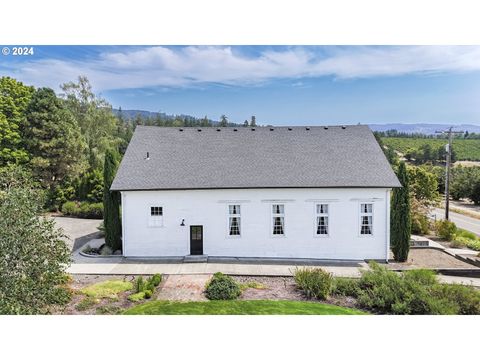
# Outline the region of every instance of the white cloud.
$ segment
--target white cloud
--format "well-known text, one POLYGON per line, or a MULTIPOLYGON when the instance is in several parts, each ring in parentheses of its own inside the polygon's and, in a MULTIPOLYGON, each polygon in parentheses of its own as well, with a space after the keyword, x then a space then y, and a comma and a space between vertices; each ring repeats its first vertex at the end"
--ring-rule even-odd
POLYGON ((210 83, 217 83, 229 85, 240 85, 257 84, 274 79, 332 76, 338 78, 361 78, 383 76, 394 76, 419 73, 434 73, 480 71, 480 46, 414 46, 380 47, 292 47, 281 50, 267 50, 255 56, 248 56, 231 47, 194 46, 169 48, 158 46, 132 50, 105 52, 95 59, 85 61, 46 59, 23 63, 20 68, 0 69, 0 75, 10 75, 35 86, 47 86, 57 89, 59 84, 73 80, 79 75, 87 75, 96 90, 139 88, 154 86, 173 87, 182 87, 210 83))

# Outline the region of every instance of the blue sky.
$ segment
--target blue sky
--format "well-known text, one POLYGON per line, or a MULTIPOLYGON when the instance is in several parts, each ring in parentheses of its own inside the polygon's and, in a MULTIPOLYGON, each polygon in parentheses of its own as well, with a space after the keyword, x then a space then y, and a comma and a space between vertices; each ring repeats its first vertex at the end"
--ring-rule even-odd
POLYGON ((160 111, 170 114, 185 114, 216 119, 225 113, 231 121, 242 122, 255 114, 258 123, 276 125, 382 123, 415 123, 480 124, 480 47, 472 46, 50 46, 34 46, 34 56, 0 56, 0 76, 12 76, 28 84, 51 87, 60 93, 59 84, 74 80, 79 75, 85 75, 90 79, 95 92, 107 99, 115 108, 160 111))

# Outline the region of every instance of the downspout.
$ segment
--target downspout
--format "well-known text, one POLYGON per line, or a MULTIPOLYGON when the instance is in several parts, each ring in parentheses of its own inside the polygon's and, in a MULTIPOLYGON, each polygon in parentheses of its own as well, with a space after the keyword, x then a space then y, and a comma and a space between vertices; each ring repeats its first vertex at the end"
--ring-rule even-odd
POLYGON ((125 193, 123 192, 121 192, 121 207, 122 217, 121 215, 122 223, 122 251, 123 257, 127 257, 126 256, 125 249, 126 251, 125 244, 125 212, 126 208, 125 203, 125 193))
POLYGON ((391 189, 387 189, 386 192, 386 199, 385 197, 386 209, 386 249, 385 260, 387 264, 389 259, 390 243, 390 193, 391 189))

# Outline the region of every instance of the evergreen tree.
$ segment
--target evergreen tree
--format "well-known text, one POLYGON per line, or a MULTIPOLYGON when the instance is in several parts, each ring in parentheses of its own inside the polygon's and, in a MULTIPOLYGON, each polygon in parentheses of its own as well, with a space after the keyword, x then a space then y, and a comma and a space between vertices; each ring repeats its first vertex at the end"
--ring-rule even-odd
POLYGON ((244 127, 248 127, 249 125, 248 120, 245 120, 244 124, 243 125, 244 127))
POLYGON ((407 260, 409 251, 411 232, 411 219, 410 210, 409 187, 408 177, 406 167, 404 162, 400 162, 397 172, 397 176, 402 186, 403 187, 393 189, 391 205, 391 223, 390 228, 391 246, 395 261, 403 262, 407 260))
POLYGON ((49 88, 39 88, 34 93, 26 112, 26 123, 23 132, 25 146, 31 158, 30 163, 33 173, 37 179, 41 181, 45 188, 53 189, 55 185, 61 182, 66 176, 75 177, 86 169, 86 161, 82 155, 85 151, 86 145, 79 128, 74 118, 65 108, 62 100, 58 98, 53 90, 49 88))
POLYGON ((104 170, 104 192, 103 196, 104 214, 105 240, 106 245, 110 247, 114 251, 122 249, 121 234, 120 205, 120 193, 116 191, 109 191, 114 178, 118 164, 117 159, 118 153, 108 149, 105 155, 104 170))
POLYGON ((250 126, 252 127, 256 127, 257 126, 256 123, 256 118, 255 116, 251 116, 250 126))
POLYGON ((228 125, 228 119, 226 115, 221 115, 220 119, 219 126, 223 127, 227 127, 228 125))

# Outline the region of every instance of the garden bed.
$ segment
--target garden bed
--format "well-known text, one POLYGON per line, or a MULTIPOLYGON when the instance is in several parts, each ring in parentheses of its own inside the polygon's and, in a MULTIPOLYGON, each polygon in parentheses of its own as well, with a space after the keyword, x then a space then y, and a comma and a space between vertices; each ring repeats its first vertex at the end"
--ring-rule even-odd
MULTIPOLYGON (((142 299, 134 302, 127 298, 134 293, 134 283, 138 276, 90 275, 72 275, 72 279, 70 286, 73 293, 72 300, 65 306, 59 306, 53 309, 53 314, 70 315, 84 315, 107 314, 119 314, 127 309, 139 304, 145 303, 146 299, 142 299), (105 283, 106 282, 113 284, 106 289, 111 291, 106 294, 95 287, 96 285, 105 283), (119 282, 124 283, 129 283, 124 286, 118 286, 119 282), (88 296, 84 293, 86 292, 93 296, 88 296), (94 291, 89 292, 90 288, 94 291)), ((152 297, 155 298, 159 288, 158 286, 152 297)))

